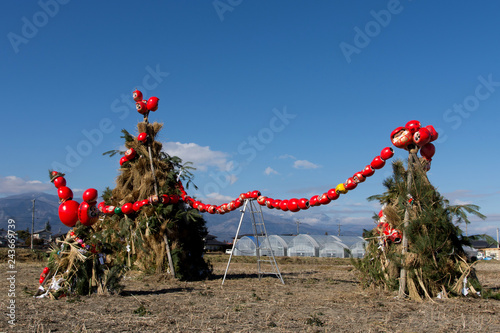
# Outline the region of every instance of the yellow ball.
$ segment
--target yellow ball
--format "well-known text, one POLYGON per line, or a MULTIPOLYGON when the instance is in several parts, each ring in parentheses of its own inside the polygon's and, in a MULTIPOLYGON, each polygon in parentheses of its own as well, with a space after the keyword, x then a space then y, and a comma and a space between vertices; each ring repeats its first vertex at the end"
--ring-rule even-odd
POLYGON ((348 192, 348 190, 346 189, 344 184, 342 183, 341 183, 336 186, 336 192, 340 194, 344 194, 348 192))

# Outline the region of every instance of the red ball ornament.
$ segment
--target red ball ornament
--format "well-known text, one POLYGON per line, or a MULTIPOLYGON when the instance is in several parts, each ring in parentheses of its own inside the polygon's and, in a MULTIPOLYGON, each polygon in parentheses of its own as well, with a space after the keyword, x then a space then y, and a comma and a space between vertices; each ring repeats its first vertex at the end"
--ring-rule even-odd
POLYGON ((170 203, 170 196, 169 196, 165 194, 164 194, 159 198, 161 198, 161 202, 162 204, 166 204, 170 203))
POLYGON ((371 164, 370 164, 373 169, 380 169, 384 167, 385 163, 385 162, 379 155, 372 160, 371 164))
POLYGON ((261 205, 263 206, 266 205, 266 201, 267 197, 263 196, 259 196, 257 199, 257 202, 261 205))
POLYGON ((280 199, 276 199, 274 200, 273 200, 272 204, 273 208, 277 209, 281 209, 280 206, 281 201, 280 199))
POLYGON ((420 150, 421 155, 428 160, 431 160, 435 153, 435 146, 431 143, 427 143, 426 145, 422 146, 422 148, 420 150))
POLYGON ((274 209, 273 203, 274 201, 275 200, 271 198, 267 198, 266 200, 266 204, 267 208, 272 209, 274 209))
POLYGON ((432 125, 429 125, 425 126, 429 131, 431 135, 431 139, 430 142, 437 140, 438 136, 438 133, 432 125))
POLYGON ((81 224, 85 225, 86 226, 90 226, 97 222, 99 216, 98 211, 95 205, 92 205, 87 202, 83 201, 79 206, 78 211, 78 218, 81 224))
POLYGON ((51 176, 55 177, 56 176, 60 173, 57 171, 52 171, 51 174, 51 176))
POLYGON ((66 186, 66 181, 64 177, 60 176, 56 178, 53 181, 55 187, 58 188, 63 187, 61 186, 66 186))
POLYGON ((141 201, 141 207, 144 206, 149 205, 150 203, 148 199, 145 199, 141 201))
POLYGON ((170 200, 170 203, 173 204, 177 204, 179 202, 180 198, 178 195, 171 195, 169 196, 170 200))
POLYGON ((117 207, 110 205, 112 206, 107 206, 106 209, 106 213, 109 215, 113 215, 115 212, 115 208, 117 207))
POLYGON ((318 200, 319 204, 324 205, 326 205, 330 203, 331 201, 328 197, 327 193, 323 193, 322 195, 318 196, 318 200))
POLYGON ((137 90, 136 89, 133 93, 133 97, 134 101, 138 102, 143 100, 143 95, 141 91, 137 90))
POLYGON ((73 198, 73 194, 72 190, 68 187, 64 186, 60 186, 62 187, 58 188, 58 194, 59 198, 61 201, 72 200, 73 198))
POLYGON ((296 198, 292 198, 288 200, 288 209, 293 212, 297 212, 300 208, 298 206, 298 201, 300 201, 296 198))
POLYGON ((399 148, 404 148, 413 142, 412 139, 413 137, 411 132, 407 129, 403 127, 397 127, 391 134, 391 141, 393 145, 399 148))
POLYGON ((243 204, 243 203, 239 198, 234 200, 235 208, 238 208, 242 206, 243 204))
POLYGON ((241 193, 239 197, 240 200, 243 201, 246 199, 247 199, 247 197, 245 193, 241 193))
POLYGON ((280 205, 279 205, 281 210, 284 211, 288 211, 288 200, 284 199, 286 200, 281 200, 280 205))
POLYGON ((211 214, 215 214, 217 210, 217 207, 214 205, 209 205, 207 209, 207 212, 211 214))
POLYGON ((144 143, 147 141, 147 133, 143 132, 139 134, 137 138, 138 141, 144 143))
POLYGON ((318 200, 319 200, 319 196, 317 195, 313 195, 315 196, 311 197, 309 201, 311 207, 312 206, 319 206, 320 204, 318 200))
POLYGON ((90 188, 85 191, 84 192, 82 196, 83 200, 89 203, 96 203, 96 201, 98 197, 98 192, 97 190, 93 188, 90 188))
POLYGON ((394 155, 394 150, 390 147, 386 147, 381 151, 380 156, 383 160, 386 160, 392 158, 394 155))
MULTIPOLYGON (((133 210, 136 212, 137 212, 141 209, 140 202, 135 202, 132 206, 133 210)), ((122 210, 123 212, 123 209, 122 210)))
POLYGON ((131 161, 136 157, 137 153, 134 148, 131 148, 126 151, 124 157, 125 155, 126 160, 131 161))
POLYGON ((412 120, 406 123, 405 128, 409 130, 409 131, 412 135, 415 133, 422 127, 420 122, 416 120, 412 120))
POLYGON ((73 200, 67 200, 60 205, 58 211, 59 217, 62 223, 67 226, 70 227, 74 227, 76 223, 78 220, 78 213, 79 203, 73 200))
POLYGON ((131 203, 126 203, 121 206, 122 213, 123 213, 127 215, 134 213, 133 204, 131 203))
POLYGON ((372 176, 375 172, 375 171, 372 167, 371 165, 368 165, 363 169, 362 174, 364 177, 368 177, 372 176))
POLYGON ((340 195, 337 193, 335 188, 331 188, 333 189, 328 190, 327 195, 330 200, 334 200, 338 199, 340 195))
POLYGON ((153 112, 157 110, 158 108, 158 103, 159 99, 158 98, 153 96, 154 97, 150 97, 147 102, 147 108, 149 111, 153 111, 153 112))
POLYGON ((309 200, 306 199, 306 198, 302 198, 298 200, 298 207, 302 210, 307 210, 310 206, 309 200))
POLYGON ((257 199, 261 194, 261 192, 257 190, 255 190, 251 192, 251 198, 253 199, 257 199))
POLYGON ((345 188, 348 190, 352 190, 356 188, 357 186, 357 181, 356 183, 353 177, 349 177, 344 184, 345 188))
POLYGON ((50 270, 48 267, 45 267, 43 270, 42 274, 48 274, 50 270))
POLYGON ((40 277, 39 282, 41 284, 44 282, 45 278, 44 277, 40 277))
POLYGON ((140 101, 136 103, 136 108, 139 113, 144 115, 145 114, 146 114, 150 111, 148 111, 146 103, 144 101, 140 101))
POLYGON ((431 135, 430 131, 426 128, 421 128, 416 132, 414 133, 413 137, 413 141, 420 147, 430 142, 431 140, 431 135))
POLYGON ((125 163, 128 162, 127 158, 124 156, 123 155, 120 159, 119 164, 120 162, 120 166, 121 166, 125 163))
POLYGON ((358 172, 353 175, 353 177, 354 181, 358 183, 361 183, 365 181, 366 179, 366 177, 364 176, 362 172, 358 172))
POLYGON ((202 203, 199 203, 198 205, 198 209, 201 213, 206 212, 206 205, 202 203))
POLYGON ((105 208, 106 210, 105 206, 106 207, 104 200, 103 202, 100 202, 97 206, 98 210, 102 213, 105 213, 106 212, 105 208))

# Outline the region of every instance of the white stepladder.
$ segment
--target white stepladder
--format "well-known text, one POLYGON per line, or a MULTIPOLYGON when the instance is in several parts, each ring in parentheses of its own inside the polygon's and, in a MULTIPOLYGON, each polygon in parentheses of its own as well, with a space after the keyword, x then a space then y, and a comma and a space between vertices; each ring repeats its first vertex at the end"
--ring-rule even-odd
POLYGON ((267 231, 265 227, 264 219, 261 207, 255 204, 255 199, 245 199, 239 223, 233 243, 233 245, 222 282, 222 286, 224 284, 234 251, 243 219, 247 210, 251 217, 256 247, 257 268, 259 280, 261 279, 263 274, 273 274, 277 276, 284 285, 284 281, 278 267, 271 244, 268 237, 267 231), (255 207, 258 206, 258 211, 255 207))

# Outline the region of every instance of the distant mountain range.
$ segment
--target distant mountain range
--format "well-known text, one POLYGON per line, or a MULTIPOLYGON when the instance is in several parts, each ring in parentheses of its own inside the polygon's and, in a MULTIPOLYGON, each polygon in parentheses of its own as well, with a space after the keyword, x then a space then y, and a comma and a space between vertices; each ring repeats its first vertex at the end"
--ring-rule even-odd
MULTIPOLYGON (((6 228, 8 219, 11 218, 16 221, 16 230, 31 230, 33 199, 35 199, 35 231, 44 228, 47 221, 50 221, 53 233, 66 232, 70 229, 60 222, 58 215, 58 211, 59 203, 57 195, 53 195, 40 192, 32 192, 0 198, 0 228, 6 228)), ((231 212, 233 213, 222 215, 212 215, 207 213, 203 214, 206 221, 209 233, 215 236, 221 241, 230 241, 234 238, 241 216, 240 212, 231 212)), ((280 235, 285 234, 297 234, 297 229, 296 220, 289 218, 285 218, 272 214, 266 214, 264 210, 264 215, 266 230, 269 235, 274 234, 280 235)), ((317 227, 309 225, 305 223, 299 223, 299 232, 302 233, 321 235, 326 233, 336 235, 335 224, 328 227, 317 227)), ((249 234, 253 234, 251 215, 248 212, 244 217, 239 235, 249 234)), ((361 235, 361 229, 360 232, 351 234, 343 233, 343 235, 361 235)), ((325 220, 329 219, 325 215, 325 220)))

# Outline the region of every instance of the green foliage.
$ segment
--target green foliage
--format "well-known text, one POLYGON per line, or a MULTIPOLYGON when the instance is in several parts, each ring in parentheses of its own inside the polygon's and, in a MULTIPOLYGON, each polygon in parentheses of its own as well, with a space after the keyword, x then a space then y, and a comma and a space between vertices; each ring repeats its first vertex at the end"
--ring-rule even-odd
MULTIPOLYGON (((355 263, 364 286, 376 286, 391 290, 397 290, 399 286, 399 272, 403 264, 408 272, 408 279, 413 280, 412 285, 416 287, 412 290, 424 298, 426 295, 435 296, 444 289, 450 294, 454 294, 454 287, 463 274, 464 255, 463 246, 469 242, 463 235, 457 224, 469 222, 467 215, 472 214, 484 218, 482 214, 478 212, 479 207, 474 205, 461 205, 453 206, 432 186, 417 160, 413 160, 412 164, 413 172, 410 177, 401 160, 393 162, 393 175, 382 182, 387 192, 367 198, 390 206, 395 215, 391 216, 390 224, 402 230, 408 239, 408 254, 402 256, 402 245, 382 242, 375 231, 365 231, 364 237, 369 240, 366 256, 355 263), (409 222, 406 228, 401 224, 397 226, 395 221, 403 221, 405 217, 405 210, 408 210, 409 222), (413 203, 409 204, 408 198, 414 198, 413 203), (408 189, 408 180, 412 185, 408 189)), ((472 268, 469 278, 470 283, 475 282, 475 275, 472 268)), ((378 220, 378 214, 373 219, 378 220)))

